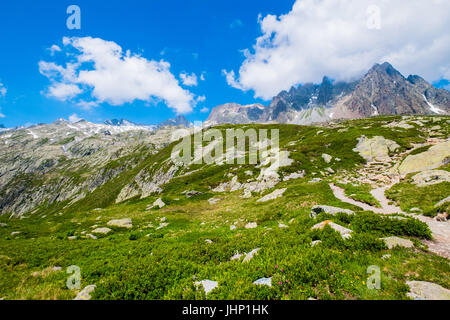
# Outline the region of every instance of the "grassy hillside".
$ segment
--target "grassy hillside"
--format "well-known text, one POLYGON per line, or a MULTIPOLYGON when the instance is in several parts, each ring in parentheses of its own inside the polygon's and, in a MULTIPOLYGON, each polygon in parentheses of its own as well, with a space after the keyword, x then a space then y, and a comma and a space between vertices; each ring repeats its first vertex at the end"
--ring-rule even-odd
MULTIPOLYGON (((382 136, 399 144, 398 155, 431 138, 448 138, 448 117, 432 118, 423 126, 417 125, 410 129, 383 127, 387 123, 400 121, 402 117, 377 117, 320 127, 287 125, 242 125, 217 127, 223 131, 229 128, 280 129, 280 149, 288 151, 293 163, 278 170, 281 181, 273 188, 243 199, 242 190, 218 193, 212 190, 236 175, 241 182, 258 177, 261 169, 253 165, 191 165, 180 168, 170 182, 161 186, 162 193, 143 198, 139 195, 116 204, 117 197, 124 187, 135 184, 136 175, 145 171, 150 177, 160 170, 167 171, 174 142, 153 155, 143 148, 125 157, 120 157, 107 165, 109 169, 125 166, 116 177, 87 194, 85 198, 73 203, 63 201, 41 206, 19 218, 0 217, 0 256, 0 298, 11 299, 73 299, 79 291, 67 289, 66 281, 69 276, 65 271, 68 266, 77 265, 81 270, 81 288, 95 283, 93 299, 393 299, 407 299, 406 280, 425 280, 450 288, 450 268, 448 260, 428 251, 419 240, 431 238, 431 233, 426 224, 408 216, 400 219, 375 214, 336 199, 329 186, 330 182, 340 183, 350 198, 376 206, 380 205, 369 193, 370 187, 363 184, 357 186, 342 184, 341 178, 353 175, 367 162, 354 150, 359 137, 382 136), (97 240, 86 237, 94 228, 107 227, 108 220, 131 218, 133 227, 129 229, 108 226, 113 230, 106 235, 96 234, 97 240), (338 214, 334 216, 322 212, 314 219, 309 216, 313 205, 328 205, 355 211, 355 215, 338 214), (396 236, 412 240, 416 248, 397 248, 389 250, 380 237, 396 236), (327 225, 323 230, 311 230, 315 224, 330 220, 353 231, 351 239, 345 239, 327 225), (367 289, 367 268, 374 265, 381 269, 381 290, 367 289), (204 279, 218 281, 218 287, 205 296, 204 291, 196 289, 195 282, 204 279), (262 197, 280 188, 287 188, 282 197, 266 202, 257 202, 262 197), (230 260, 237 253, 248 253, 256 248, 260 249, 250 261, 230 260), (253 284, 256 279, 272 277, 272 287, 253 284), (283 182, 283 176, 305 171, 304 177, 283 182), (150 208, 159 197, 166 204, 162 209, 150 208), (331 155, 334 159, 327 164, 322 154, 331 155), (192 190, 202 193, 190 197, 184 193, 192 190), (437 124, 443 128, 438 132, 428 130, 437 124), (247 229, 246 224, 257 222, 257 228, 247 229), (212 198, 220 199, 214 205, 207 201, 212 198), (310 245, 315 240, 322 240, 317 246, 310 245)), ((405 211, 416 206, 430 212, 432 205, 449 193, 448 182, 427 186, 426 192, 411 183, 408 176, 386 194, 405 211)), ((37 177, 31 183, 41 183, 37 177)))

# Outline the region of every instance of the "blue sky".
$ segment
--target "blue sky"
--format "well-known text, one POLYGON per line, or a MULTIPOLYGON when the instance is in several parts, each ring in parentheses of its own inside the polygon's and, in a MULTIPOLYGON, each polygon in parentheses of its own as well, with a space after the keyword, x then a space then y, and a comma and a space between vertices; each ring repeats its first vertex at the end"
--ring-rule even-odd
POLYGON ((139 123, 153 124, 175 116, 181 109, 189 120, 205 120, 212 107, 229 102, 244 104, 259 102, 266 103, 280 91, 304 82, 318 82, 325 74, 336 80, 351 80, 359 77, 375 63, 388 60, 405 75, 418 74, 438 86, 449 88, 450 68, 450 42, 447 34, 450 29, 450 1, 403 1, 363 0, 355 2, 351 0, 260 0, 256 1, 228 0, 206 0, 48 1, 1 1, 0 8, 0 24, 2 47, 0 51, 0 122, 8 127, 27 124, 46 123, 73 115, 95 122, 101 122, 106 119, 123 118, 139 123), (66 26, 67 6, 77 4, 81 9, 81 30, 69 30, 66 26), (113 61, 99 73, 91 73, 118 45, 121 49, 118 69, 113 61), (67 63, 74 63, 78 59, 85 59, 82 66, 76 66, 77 78, 70 77, 67 63), (182 82, 182 73, 197 76, 197 84, 193 86, 182 82), (164 78, 171 88, 163 94, 151 95, 155 90, 165 91, 156 81, 164 78), (133 67, 135 63, 143 63, 147 71, 123 73, 133 67), (92 49, 110 49, 106 55, 96 52, 95 58, 87 58, 92 49), (65 96, 61 99, 61 90, 51 95, 52 86, 61 85, 65 96), (82 101, 96 105, 89 108, 79 106, 82 101), (104 75, 115 73, 111 84, 104 75), (49 49, 54 45, 62 50, 53 52, 49 49), (155 84, 154 91, 148 89, 147 83, 155 84), (161 58, 170 64, 170 68, 160 62, 161 58), (73 39, 89 39, 85 44, 73 39), (82 69, 88 74, 81 80, 82 69), (67 90, 77 91, 72 97, 67 90))
POLYGON ((209 108, 227 102, 251 103, 255 101, 251 92, 245 93, 228 86, 221 72, 223 68, 237 68, 244 58, 239 50, 249 46, 259 34, 258 14, 279 13, 289 11, 293 1, 258 1, 257 5, 251 1, 223 0, 165 1, 160 0, 146 1, 129 0, 125 1, 3 1, 0 5, 0 28, 2 32, 2 49, 0 53, 0 81, 7 88, 7 94, 0 100, 1 112, 5 117, 0 122, 8 127, 30 123, 51 122, 60 117, 67 118, 74 113, 83 118, 97 122, 109 118, 124 118, 141 123, 156 123, 177 114, 163 103, 155 105, 139 101, 118 106, 112 106, 106 103, 88 110, 84 110, 70 102, 60 101, 42 94, 50 81, 39 72, 38 61, 52 61, 48 48, 55 44, 61 46, 62 37, 97 37, 118 43, 123 49, 138 53, 147 59, 163 59, 171 63, 170 71, 176 76, 183 71, 199 74, 204 73, 205 81, 199 81, 198 87, 188 89, 199 96, 204 95, 207 99, 198 105, 193 112, 186 115, 189 120, 204 120, 208 115, 198 111, 205 107, 209 108), (81 30, 68 30, 66 26, 66 9, 71 4, 77 4, 81 10, 81 30))

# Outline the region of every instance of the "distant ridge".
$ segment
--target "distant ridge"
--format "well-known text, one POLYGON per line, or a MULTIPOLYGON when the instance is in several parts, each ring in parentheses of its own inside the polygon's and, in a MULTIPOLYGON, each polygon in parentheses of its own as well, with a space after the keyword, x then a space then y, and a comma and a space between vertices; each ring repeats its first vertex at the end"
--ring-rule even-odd
POLYGON ((380 115, 441 115, 450 114, 450 92, 444 89, 437 89, 418 75, 411 75, 406 78, 389 63, 385 62, 381 64, 375 64, 359 81, 349 82, 335 82, 324 76, 321 84, 308 83, 294 87, 287 91, 283 91, 273 98, 268 107, 259 104, 244 106, 234 103, 225 104, 213 108, 206 122, 212 124, 230 123, 234 124, 245 123, 273 123, 306 124, 317 122, 324 122, 336 119, 352 119, 363 118, 380 115))

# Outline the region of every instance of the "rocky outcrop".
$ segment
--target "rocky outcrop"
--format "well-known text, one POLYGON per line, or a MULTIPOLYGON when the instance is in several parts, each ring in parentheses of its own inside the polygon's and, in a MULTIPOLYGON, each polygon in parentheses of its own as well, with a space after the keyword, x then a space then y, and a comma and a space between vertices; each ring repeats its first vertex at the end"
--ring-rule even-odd
POLYGON ((446 164, 450 162, 450 140, 446 141, 433 146, 426 151, 415 155, 408 155, 398 168, 398 172, 402 175, 405 175, 409 173, 418 172, 422 171, 435 169, 446 164))
POLYGON ((415 300, 450 300, 450 290, 434 283, 423 281, 407 281, 406 284, 411 288, 407 295, 411 298, 415 300))
POLYGON ((390 160, 390 153, 395 151, 400 147, 396 142, 386 139, 381 136, 376 136, 370 139, 364 136, 363 136, 358 139, 358 145, 352 150, 357 152, 367 161, 379 161, 381 162, 390 160))
POLYGON ((413 183, 419 186, 419 187, 437 184, 443 182, 450 182, 450 173, 449 171, 439 170, 426 170, 428 171, 423 171, 417 174, 412 177, 413 183))

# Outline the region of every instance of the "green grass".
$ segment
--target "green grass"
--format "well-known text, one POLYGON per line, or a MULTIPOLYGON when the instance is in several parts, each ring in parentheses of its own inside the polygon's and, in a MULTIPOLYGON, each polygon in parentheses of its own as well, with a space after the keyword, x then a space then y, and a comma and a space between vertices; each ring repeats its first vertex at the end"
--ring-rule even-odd
MULTIPOLYGON (((279 183, 275 188, 288 188, 282 197, 265 203, 256 200, 274 190, 267 190, 248 199, 241 198, 242 190, 231 193, 214 193, 210 189, 230 179, 227 174, 235 174, 240 182, 259 176, 260 169, 250 165, 194 165, 178 170, 178 174, 193 173, 173 179, 163 187, 163 192, 143 199, 139 195, 116 205, 115 200, 124 186, 135 183, 135 177, 141 172, 151 174, 170 168, 167 160, 175 143, 170 144, 154 155, 149 147, 138 148, 129 154, 117 158, 97 170, 82 168, 73 172, 73 160, 67 159, 54 171, 42 176, 32 175, 18 175, 11 185, 24 184, 26 188, 34 188, 53 181, 60 173, 77 182, 85 181, 95 173, 115 175, 78 202, 43 202, 34 214, 26 213, 24 219, 9 219, 9 215, 0 215, 0 222, 7 225, 0 228, 0 298, 11 299, 73 299, 78 291, 66 288, 67 266, 76 265, 81 268, 81 287, 96 284, 93 299, 307 299, 311 297, 321 299, 407 299, 406 280, 425 280, 450 288, 450 267, 447 260, 429 252, 419 241, 431 237, 428 226, 415 219, 400 220, 367 212, 335 198, 327 183, 336 182, 333 174, 321 175, 328 166, 339 175, 355 171, 366 161, 353 151, 358 137, 381 135, 398 143, 403 151, 410 149, 413 143, 423 143, 427 138, 420 128, 397 130, 382 127, 385 121, 399 120, 399 117, 377 117, 341 123, 349 129, 338 134, 339 128, 323 128, 289 125, 272 125, 218 126, 223 132, 229 128, 280 129, 280 147, 290 152, 293 165, 279 169, 281 177, 294 172, 305 171, 304 178, 279 183), (106 227, 109 220, 127 217, 133 220, 133 229, 112 228, 112 232, 95 240, 83 238, 95 227, 106 227), (320 214, 315 220, 308 216, 313 205, 328 205, 355 210, 356 216, 320 214), (345 240, 329 227, 319 230, 310 230, 315 224, 329 219, 353 231, 352 239, 345 240), (380 237, 397 236, 411 239, 417 246, 413 249, 398 248, 388 251, 380 237), (380 266, 382 286, 380 290, 367 289, 367 267, 380 266), (195 288, 194 282, 203 279, 218 280, 219 286, 206 297, 202 291, 195 288), (249 263, 229 260, 237 252, 248 252, 256 248, 262 248, 249 263), (254 285, 253 281, 263 277, 272 277, 272 288, 254 285), (160 197, 167 205, 161 209, 145 209, 160 197), (187 199, 183 191, 196 190, 203 193, 187 199), (330 154, 334 159, 328 164, 320 157, 324 153, 330 154), (244 229, 247 222, 257 222, 257 229, 244 229), (207 200, 212 197, 221 199, 217 204, 211 206, 207 200), (163 216, 169 225, 157 230, 163 216), (315 176, 324 180, 318 183, 308 183, 315 176), (312 240, 321 240, 321 244, 311 247, 312 240), (61 266, 63 271, 52 271, 53 266, 61 266), (253 171, 252 178, 244 173, 249 170, 253 171), (392 255, 389 259, 381 259, 386 254, 392 255), (280 230, 279 223, 289 227, 280 230), (74 235, 77 240, 67 240, 74 235)), ((418 188, 407 179, 386 193, 405 210, 418 206, 426 212, 434 203, 448 196, 449 184, 418 188)), ((351 198, 376 206, 380 204, 370 195, 370 185, 363 184, 356 186, 339 184, 351 198)))

